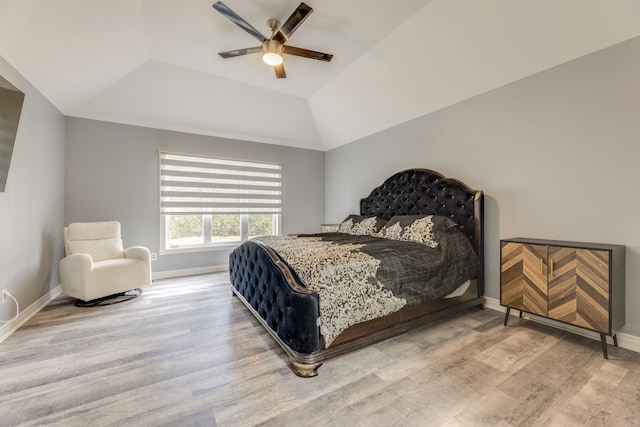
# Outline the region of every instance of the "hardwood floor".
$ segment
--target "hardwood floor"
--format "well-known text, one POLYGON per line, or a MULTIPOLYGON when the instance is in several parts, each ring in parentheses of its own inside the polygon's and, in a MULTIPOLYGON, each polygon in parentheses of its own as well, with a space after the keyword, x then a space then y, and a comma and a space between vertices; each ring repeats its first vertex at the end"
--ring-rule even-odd
POLYGON ((603 358, 599 342, 513 317, 505 328, 501 312, 472 309, 461 316, 447 319, 347 355, 326 361, 315 379, 296 378, 290 370, 287 357, 240 302, 232 296, 226 273, 156 281, 137 299, 117 305, 95 308, 76 308, 66 296, 55 300, 0 345, 0 426, 249 426, 253 425, 282 426, 562 426, 581 425, 604 426, 640 425, 640 354, 618 348, 610 348, 608 361, 603 358))

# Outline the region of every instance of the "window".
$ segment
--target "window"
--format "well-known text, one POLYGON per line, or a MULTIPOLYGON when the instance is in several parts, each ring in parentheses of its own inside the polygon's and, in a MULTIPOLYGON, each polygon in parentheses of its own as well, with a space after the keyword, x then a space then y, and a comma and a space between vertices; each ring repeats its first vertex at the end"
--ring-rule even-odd
POLYGON ((279 233, 282 198, 282 165, 274 164, 231 160, 189 155, 175 154, 160 152, 160 186, 161 242, 164 252, 208 249, 215 247, 234 245, 250 238, 262 235, 273 235, 279 233))

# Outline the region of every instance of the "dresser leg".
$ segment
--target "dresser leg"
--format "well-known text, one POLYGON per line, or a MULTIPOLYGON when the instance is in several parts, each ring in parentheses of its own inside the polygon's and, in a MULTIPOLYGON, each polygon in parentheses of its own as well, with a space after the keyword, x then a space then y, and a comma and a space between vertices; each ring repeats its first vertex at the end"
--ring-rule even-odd
POLYGON ((508 307, 507 306, 506 310, 504 322, 504 326, 507 326, 507 322, 510 314, 510 309, 512 308, 508 307))
POLYGON ((606 335, 602 333, 600 334, 603 353, 605 359, 608 359, 607 344, 606 339, 606 335))
POLYGON ((614 334, 612 337, 613 338, 613 342, 615 347, 618 347, 617 337, 618 336, 614 334))

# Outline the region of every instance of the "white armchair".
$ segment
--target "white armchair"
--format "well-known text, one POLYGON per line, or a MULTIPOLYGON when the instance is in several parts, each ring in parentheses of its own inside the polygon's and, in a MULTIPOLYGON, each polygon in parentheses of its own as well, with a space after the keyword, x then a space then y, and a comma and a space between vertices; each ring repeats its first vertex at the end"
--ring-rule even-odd
POLYGON ((136 246, 124 249, 121 238, 121 224, 116 221, 104 221, 106 222, 73 223, 64 228, 64 236, 66 257, 59 262, 62 291, 67 295, 86 302, 109 296, 122 294, 133 289, 140 288, 151 285, 151 271, 150 252, 146 247, 136 246))

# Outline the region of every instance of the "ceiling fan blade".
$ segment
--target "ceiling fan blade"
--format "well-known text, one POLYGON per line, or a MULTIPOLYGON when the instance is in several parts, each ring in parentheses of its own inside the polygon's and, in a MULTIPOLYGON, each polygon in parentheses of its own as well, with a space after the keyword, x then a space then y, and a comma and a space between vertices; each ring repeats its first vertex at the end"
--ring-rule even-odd
POLYGON ((318 60, 329 62, 334 55, 301 48, 286 45, 282 47, 285 54, 287 54, 302 57, 318 60))
POLYGON ((280 63, 282 64, 273 67, 277 78, 286 78, 286 75, 284 67, 284 63, 280 63))
POLYGON ((256 29, 242 18, 230 9, 222 2, 218 1, 212 5, 213 8, 222 14, 241 28, 258 40, 262 43, 267 38, 263 35, 256 29))
POLYGON ((313 11, 313 9, 305 3, 301 3, 298 7, 281 27, 278 32, 274 35, 274 39, 281 43, 285 43, 288 39, 297 29, 302 23, 313 11))
POLYGON ((218 55, 225 59, 250 54, 258 53, 262 52, 262 46, 257 46, 259 47, 254 47, 239 49, 223 52, 218 53, 218 55))

